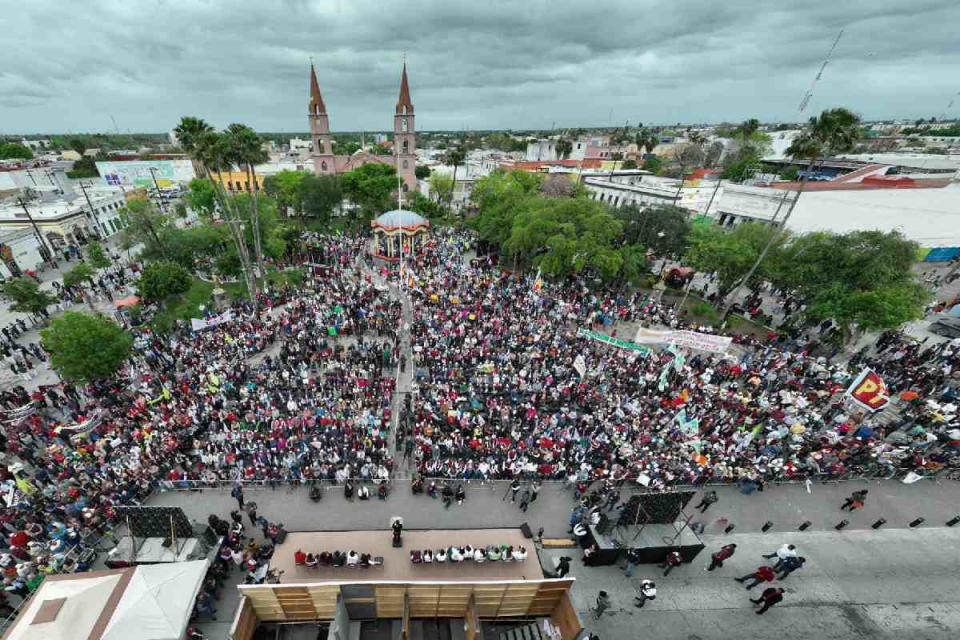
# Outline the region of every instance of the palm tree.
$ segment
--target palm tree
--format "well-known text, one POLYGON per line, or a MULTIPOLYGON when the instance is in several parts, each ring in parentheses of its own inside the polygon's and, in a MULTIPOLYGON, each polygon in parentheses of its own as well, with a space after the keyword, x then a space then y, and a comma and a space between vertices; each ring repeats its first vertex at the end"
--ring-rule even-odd
POLYGON ((225 221, 234 241, 241 264, 241 269, 247 286, 248 292, 255 309, 257 304, 257 283, 251 264, 239 217, 231 206, 233 202, 225 193, 222 172, 232 170, 231 149, 225 134, 208 130, 198 137, 194 145, 194 157, 201 167, 206 178, 213 184, 219 205, 225 221), (217 174, 217 180, 212 179, 213 173, 217 174))
POLYGON ((203 135, 213 131, 213 127, 202 119, 190 116, 184 116, 174 130, 174 132, 181 147, 191 159, 194 164, 195 173, 202 173, 202 168, 199 172, 198 161, 194 158, 197 143, 203 135))
POLYGON ((264 273, 261 237, 259 225, 259 214, 258 207, 259 189, 256 179, 255 165, 267 162, 269 155, 262 149, 261 141, 255 132, 246 125, 238 124, 231 124, 227 130, 231 159, 244 170, 251 188, 251 231, 253 236, 256 261, 257 267, 261 274, 264 273))
POLYGON ((557 155, 562 159, 567 159, 572 151, 572 143, 565 138, 561 138, 561 139, 557 141, 555 148, 557 155))
POLYGON ((452 208, 452 200, 455 189, 457 171, 459 166, 463 164, 465 157, 464 151, 460 147, 456 147, 450 150, 449 150, 446 156, 446 162, 453 166, 453 178, 450 189, 450 195, 448 201, 448 208, 452 208))
POLYGON ((659 144, 659 140, 658 136, 648 129, 644 128, 636 134, 635 141, 638 147, 638 150, 644 150, 648 154, 653 153, 654 148, 659 144))
MULTIPOLYGON (((793 140, 786 152, 793 160, 802 158, 808 161, 807 169, 801 176, 799 187, 782 220, 775 223, 776 229, 748 272, 729 295, 723 314, 725 320, 741 287, 751 279, 771 248, 781 237, 818 159, 830 157, 848 151, 853 148, 861 133, 861 117, 846 108, 841 107, 823 111, 820 115, 811 118, 805 130, 793 140)), ((754 120, 745 122, 741 127, 743 131, 754 120)))

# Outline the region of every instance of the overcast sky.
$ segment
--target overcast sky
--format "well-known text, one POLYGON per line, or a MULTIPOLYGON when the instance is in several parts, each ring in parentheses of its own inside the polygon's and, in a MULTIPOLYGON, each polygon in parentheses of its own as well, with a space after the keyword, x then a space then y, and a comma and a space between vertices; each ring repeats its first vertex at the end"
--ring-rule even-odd
MULTIPOLYGON (((122 131, 169 131, 183 114, 203 117, 218 127, 240 121, 262 131, 306 131, 309 59, 313 57, 334 131, 389 129, 405 51, 419 129, 542 128, 617 124, 736 121, 755 116, 765 121, 797 121, 799 104, 841 27, 844 35, 818 85, 805 115, 836 105, 849 106, 868 118, 941 116, 960 88, 960 0, 837 0, 830 2, 797 2, 793 0, 256 0, 0 0, 0 133, 112 131, 111 114, 122 131)), ((960 116, 960 96, 948 116, 960 116)))

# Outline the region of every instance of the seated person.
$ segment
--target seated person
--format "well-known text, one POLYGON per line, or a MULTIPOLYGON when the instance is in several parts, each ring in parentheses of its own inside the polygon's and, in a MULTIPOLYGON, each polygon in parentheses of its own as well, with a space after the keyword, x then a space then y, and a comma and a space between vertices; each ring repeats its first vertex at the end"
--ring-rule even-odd
POLYGON ((319 501, 323 495, 323 491, 321 487, 317 484, 313 484, 310 489, 309 498, 313 501, 319 501))
POLYGON ((344 495, 346 499, 351 500, 353 499, 354 486, 352 480, 348 479, 345 483, 344 488, 344 495))
POLYGON ((473 560, 474 550, 470 545, 467 545, 462 548, 462 551, 466 560, 473 560))
POLYGON ((513 556, 514 550, 512 545, 503 545, 502 550, 502 560, 506 562, 512 561, 514 559, 513 556))
POLYGON ((447 560, 447 550, 442 548, 436 551, 435 558, 436 562, 441 563, 445 563, 447 560))
POLYGON ((473 554, 473 560, 478 563, 482 563, 486 561, 486 557, 484 551, 479 548, 475 548, 473 554))
POLYGON ((306 561, 306 554, 299 549, 295 551, 294 556, 295 565, 304 565, 306 561))
POLYGON ((311 568, 317 568, 318 564, 317 558, 311 553, 306 554, 304 563, 306 567, 311 568))
POLYGON ((410 555, 411 562, 414 564, 418 564, 422 563, 422 555, 421 551, 417 550, 411 550, 410 555))
POLYGON ((423 481, 418 475, 412 479, 411 485, 412 493, 415 495, 423 493, 424 490, 423 481))
POLYGON ((452 562, 463 562, 464 558, 463 552, 457 547, 450 547, 448 554, 449 560, 452 562))
POLYGON ((381 482, 378 488, 378 498, 381 500, 385 500, 388 495, 388 489, 385 481, 381 482))
POLYGON ((428 550, 424 550, 422 555, 424 564, 425 563, 432 563, 433 559, 433 553, 431 550, 427 549, 428 550))
POLYGON ((520 546, 512 552, 512 556, 515 561, 521 562, 525 560, 527 556, 527 550, 522 546, 520 546))
POLYGON ((369 553, 364 553, 360 555, 360 567, 369 567, 371 564, 371 557, 369 553))
POLYGON ((360 500, 369 500, 370 494, 369 489, 365 485, 361 485, 357 490, 357 495, 360 500))
POLYGON ((491 546, 487 546, 486 553, 487 558, 491 561, 500 561, 502 556, 501 555, 501 551, 499 547, 495 545, 491 546))
POLYGON ((354 550, 350 550, 347 554, 346 559, 346 566, 355 566, 359 563, 360 557, 358 553, 354 550))
POLYGON ((318 554, 318 561, 321 566, 330 566, 332 561, 332 555, 328 552, 325 551, 318 554))
POLYGON ((432 498, 437 498, 437 488, 435 482, 431 481, 428 487, 427 492, 428 496, 432 498))
POLYGON ((346 561, 346 554, 338 550, 333 552, 331 562, 332 566, 337 567, 343 567, 346 561))

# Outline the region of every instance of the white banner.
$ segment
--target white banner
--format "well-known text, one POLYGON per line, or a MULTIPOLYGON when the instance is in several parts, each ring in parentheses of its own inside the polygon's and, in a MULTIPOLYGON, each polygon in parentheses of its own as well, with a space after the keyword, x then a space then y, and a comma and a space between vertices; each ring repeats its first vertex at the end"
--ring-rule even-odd
POLYGON ((584 356, 580 354, 576 356, 573 365, 574 369, 578 372, 581 378, 585 376, 587 369, 584 356))
POLYGON ((656 330, 640 327, 633 342, 640 344, 671 344, 684 348, 717 353, 724 353, 732 342, 732 337, 709 334, 686 330, 656 330))
POLYGON ((234 319, 232 310, 228 310, 222 314, 208 319, 191 319, 191 326, 193 331, 199 331, 207 328, 211 328, 234 319))

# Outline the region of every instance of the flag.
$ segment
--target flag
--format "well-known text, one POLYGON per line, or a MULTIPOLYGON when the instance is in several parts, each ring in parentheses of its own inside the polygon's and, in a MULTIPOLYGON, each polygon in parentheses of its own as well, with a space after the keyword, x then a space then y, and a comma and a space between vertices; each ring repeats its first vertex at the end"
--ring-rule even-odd
POLYGON ((676 415, 675 418, 682 432, 688 434, 697 433, 699 430, 699 418, 688 418, 685 409, 681 409, 676 415))
POLYGON ((864 368, 844 394, 855 403, 871 412, 879 411, 887 406, 890 400, 886 384, 878 374, 869 368, 864 368))
POLYGON ((576 355, 573 365, 574 369, 578 372, 582 379, 585 375, 587 370, 585 360, 583 354, 576 355))
POLYGON ((543 286, 543 282, 541 274, 541 270, 538 268, 537 275, 533 285, 533 291, 538 293, 542 290, 543 286))

